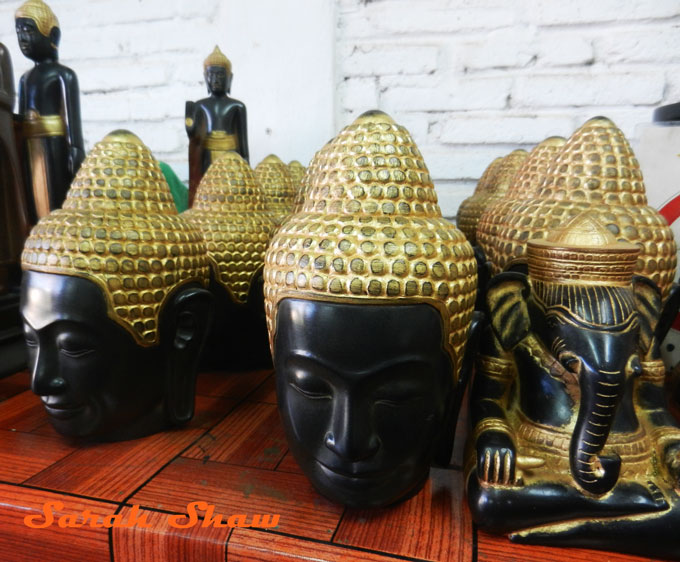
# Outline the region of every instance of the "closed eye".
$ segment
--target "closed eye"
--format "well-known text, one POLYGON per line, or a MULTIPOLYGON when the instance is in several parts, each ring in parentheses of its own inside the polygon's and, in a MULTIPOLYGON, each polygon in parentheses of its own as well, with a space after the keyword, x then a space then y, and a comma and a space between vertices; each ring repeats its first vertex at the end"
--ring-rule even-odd
POLYGON ((304 388, 293 382, 289 382, 290 386, 299 393, 308 398, 316 400, 323 399, 331 399, 331 394, 323 389, 319 388, 318 389, 304 388))
POLYGON ((60 353, 68 357, 73 358, 81 358, 94 353, 95 350, 90 348, 72 349, 67 349, 63 347, 59 349, 60 353))

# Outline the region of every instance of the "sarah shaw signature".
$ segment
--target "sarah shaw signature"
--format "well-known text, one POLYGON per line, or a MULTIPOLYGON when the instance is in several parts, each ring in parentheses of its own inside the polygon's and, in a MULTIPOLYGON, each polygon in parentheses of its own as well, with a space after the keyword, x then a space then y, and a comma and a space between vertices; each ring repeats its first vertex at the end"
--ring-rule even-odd
MULTIPOLYGON (((84 510, 80 512, 66 513, 58 516, 54 513, 64 513, 64 504, 60 501, 48 501, 43 504, 42 514, 25 516, 23 521, 27 527, 37 529, 47 528, 55 524, 61 528, 74 528, 86 526, 94 527, 115 528, 126 527, 149 528, 154 526, 147 521, 148 512, 141 512, 140 506, 136 504, 132 506, 127 514, 119 513, 113 513, 105 515, 94 514, 89 510, 84 510)), ((168 523, 171 527, 183 529, 193 527, 199 524, 203 527, 246 527, 269 528, 277 527, 280 519, 280 514, 254 514, 249 522, 247 514, 235 514, 227 516, 219 513, 215 513, 215 506, 203 501, 197 501, 188 503, 185 514, 179 515, 168 515, 168 523), (203 512, 202 519, 199 511, 203 512)))

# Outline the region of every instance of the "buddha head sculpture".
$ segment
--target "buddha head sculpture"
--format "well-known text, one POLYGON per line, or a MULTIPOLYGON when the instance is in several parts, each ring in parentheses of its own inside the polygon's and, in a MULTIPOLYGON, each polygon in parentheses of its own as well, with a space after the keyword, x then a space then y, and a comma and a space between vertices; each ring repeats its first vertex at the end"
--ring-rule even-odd
POLYGON ((265 304, 277 378, 278 403, 291 451, 313 485, 328 498, 353 506, 377 506, 391 504, 416 492, 426 479, 434 456, 448 464, 463 379, 463 357, 476 295, 476 265, 472 248, 458 229, 442 218, 428 170, 408 131, 380 111, 365 112, 317 154, 302 210, 286 220, 273 238, 265 258, 265 304))
POLYGON ((25 57, 37 62, 50 58, 56 58, 59 43, 61 35, 58 19, 48 5, 41 0, 28 0, 15 11, 15 24, 20 48, 25 57))
POLYGON ((199 184, 193 206, 181 215, 197 227, 203 234, 212 271, 211 289, 215 296, 215 319, 205 354, 213 357, 203 363, 215 367, 242 365, 246 357, 253 361, 268 355, 267 337, 262 288, 262 274, 265 250, 276 226, 265 207, 264 196, 247 162, 237 152, 229 152, 211 165, 199 184))
POLYGON ((297 160, 294 160, 288 163, 289 173, 293 182, 296 192, 300 190, 301 181, 304 175, 306 170, 304 166, 297 160))
POLYGON ((294 183, 291 176, 287 165, 280 160, 277 156, 270 154, 262 161, 257 166, 254 171, 256 178, 264 193, 266 206, 275 222, 278 226, 289 215, 292 210, 298 188, 294 183))
POLYGON ((208 256, 200 231, 177 214, 171 194, 156 160, 139 139, 129 131, 115 131, 96 144, 76 175, 63 206, 39 221, 25 244, 21 260, 24 271, 21 306, 29 354, 33 391, 40 396, 51 423, 62 435, 110 440, 132 438, 186 422, 193 416, 195 379, 198 359, 207 331, 212 297, 206 288, 209 280, 208 256))
POLYGON ((332 138, 326 145, 316 152, 309 164, 300 180, 300 183, 294 199, 293 207, 289 215, 289 217, 302 211, 307 192, 314 176, 317 172, 317 165, 323 158, 323 152, 328 148, 332 141, 332 138))
POLYGON ((574 133, 554 157, 536 195, 513 206, 498 229, 497 240, 497 256, 499 267, 504 270, 518 264, 526 263, 526 246, 528 241, 543 238, 550 232, 578 214, 585 212, 595 213, 618 240, 638 245, 641 249, 636 266, 636 273, 651 279, 659 286, 665 299, 670 290, 676 265, 676 247, 672 232, 664 218, 654 209, 648 205, 642 175, 633 151, 622 132, 607 118, 597 117, 588 121, 574 133))
POLYGON ((552 159, 565 143, 567 139, 555 136, 546 139, 534 147, 513 178, 507 191, 503 198, 487 206, 480 218, 477 226, 476 237, 477 243, 483 251, 485 258, 491 265, 493 274, 500 272, 501 268, 498 264, 499 259, 497 255, 498 251, 496 245, 498 231, 505 217, 518 202, 532 198, 545 177, 549 166, 552 159))
POLYGON ((485 171, 480 179, 473 195, 464 201, 458 209, 457 218, 457 223, 472 245, 477 244, 476 233, 479 220, 485 209, 503 199, 510 186, 517 171, 527 157, 526 151, 518 149, 502 158, 494 160, 485 171))
POLYGON ((204 75, 208 92, 216 96, 223 96, 230 93, 231 85, 233 77, 231 61, 221 52, 217 44, 212 53, 204 60, 204 75))
POLYGON ((542 237, 527 242, 528 275, 512 271, 495 275, 487 290, 489 325, 482 339, 471 396, 472 431, 466 454, 468 498, 473 518, 483 529, 510 534, 512 539, 523 542, 610 549, 661 557, 677 556, 677 525, 680 521, 680 426, 668 409, 664 380, 665 370, 658 348, 675 314, 662 304, 662 293, 652 280, 636 275, 641 247, 618 239, 593 210, 575 216, 542 237))

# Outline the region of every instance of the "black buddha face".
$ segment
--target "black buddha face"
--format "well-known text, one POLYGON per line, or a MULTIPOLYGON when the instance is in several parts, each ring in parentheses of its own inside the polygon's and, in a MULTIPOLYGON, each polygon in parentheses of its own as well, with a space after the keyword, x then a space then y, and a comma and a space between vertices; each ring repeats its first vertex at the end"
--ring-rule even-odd
POLYGON ((49 36, 44 36, 39 30, 35 21, 29 18, 17 18, 15 22, 15 27, 18 39, 19 45, 23 55, 36 62, 41 61, 56 55, 60 32, 58 28, 54 27, 51 31, 49 36))
POLYGON ((192 417, 196 366, 206 327, 210 297, 205 290, 194 287, 172 297, 161 319, 161 343, 150 347, 140 347, 129 333, 107 315, 107 304, 101 289, 92 281, 75 277, 29 271, 24 274, 21 307, 32 375, 31 389, 40 396, 50 421, 58 432, 73 437, 92 437, 115 440, 135 437, 161 430, 166 426, 187 421, 192 417))
POLYGON ((396 305, 332 303, 285 298, 278 307, 274 359, 277 376, 278 403, 291 451, 308 478, 323 495, 347 505, 362 507, 387 505, 415 493, 425 481, 439 436, 450 428, 445 421, 448 404, 452 394, 452 364, 443 347, 442 320, 437 310, 425 304, 396 305))
POLYGON ((216 96, 220 96, 224 95, 230 91, 231 76, 224 67, 218 66, 208 66, 205 72, 205 78, 209 92, 216 96))

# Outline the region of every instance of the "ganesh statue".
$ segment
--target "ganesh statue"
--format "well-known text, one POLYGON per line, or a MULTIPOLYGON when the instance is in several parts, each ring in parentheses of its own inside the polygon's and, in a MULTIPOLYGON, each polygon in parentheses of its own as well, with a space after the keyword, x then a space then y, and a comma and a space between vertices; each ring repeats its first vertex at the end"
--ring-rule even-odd
POLYGON ((670 285, 675 267, 675 245, 665 221, 646 205, 643 181, 630 146, 612 122, 600 117, 584 124, 556 154, 533 197, 514 206, 504 220, 507 242, 496 247, 511 257, 504 262, 514 269, 493 276, 485 295, 489 323, 483 331, 471 393, 472 430, 466 449, 467 496, 474 521, 485 530, 508 534, 517 542, 605 549, 680 560, 677 537, 680 515, 680 422, 670 412, 665 369, 658 347, 677 312, 677 290, 670 285))

